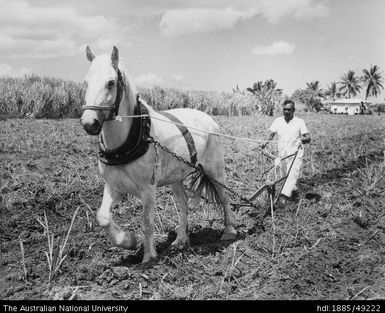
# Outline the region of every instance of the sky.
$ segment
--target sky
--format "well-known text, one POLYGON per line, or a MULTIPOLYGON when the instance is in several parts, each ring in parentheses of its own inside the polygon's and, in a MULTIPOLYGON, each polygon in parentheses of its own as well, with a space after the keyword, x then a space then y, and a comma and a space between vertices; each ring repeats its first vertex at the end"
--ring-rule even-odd
MULTIPOLYGON (((0 0, 0 76, 21 76, 32 73, 82 82, 90 66, 86 58, 85 47, 89 45, 94 54, 111 53, 113 45, 117 47, 126 71, 137 86, 208 90, 231 92, 237 85, 241 90, 252 86, 254 82, 273 78, 286 95, 291 95, 297 88, 305 89, 308 82, 319 80, 322 88, 326 88, 334 81, 338 81, 350 69, 360 76, 364 68, 369 69, 371 65, 378 65, 385 78, 385 24, 384 20, 385 0, 108 0, 0 0)), ((379 97, 384 100, 384 90, 379 97)))

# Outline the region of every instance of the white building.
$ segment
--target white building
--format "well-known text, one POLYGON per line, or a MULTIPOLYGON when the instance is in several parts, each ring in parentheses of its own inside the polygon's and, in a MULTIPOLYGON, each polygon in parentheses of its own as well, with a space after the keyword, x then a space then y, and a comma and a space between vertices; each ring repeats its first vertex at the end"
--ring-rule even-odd
POLYGON ((369 108, 369 102, 361 99, 337 99, 329 103, 331 113, 336 114, 347 114, 351 115, 360 114, 364 113, 364 110, 368 110, 369 108))

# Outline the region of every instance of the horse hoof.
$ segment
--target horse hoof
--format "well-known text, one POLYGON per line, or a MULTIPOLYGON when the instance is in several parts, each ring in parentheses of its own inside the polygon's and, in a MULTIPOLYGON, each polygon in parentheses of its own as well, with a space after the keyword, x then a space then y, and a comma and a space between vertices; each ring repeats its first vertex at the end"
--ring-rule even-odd
POLYGON ((120 238, 120 240, 114 245, 125 249, 132 250, 136 250, 137 246, 137 241, 135 236, 130 234, 123 234, 122 238, 120 238))
POLYGON ((188 239, 186 240, 177 239, 171 244, 172 248, 181 249, 188 247, 189 247, 189 241, 188 239))
POLYGON ((156 253, 152 255, 148 254, 149 255, 144 255, 142 262, 142 264, 144 264, 157 259, 157 255, 156 253))
POLYGON ((224 233, 221 238, 221 241, 231 241, 236 239, 237 238, 237 234, 235 233, 224 233))

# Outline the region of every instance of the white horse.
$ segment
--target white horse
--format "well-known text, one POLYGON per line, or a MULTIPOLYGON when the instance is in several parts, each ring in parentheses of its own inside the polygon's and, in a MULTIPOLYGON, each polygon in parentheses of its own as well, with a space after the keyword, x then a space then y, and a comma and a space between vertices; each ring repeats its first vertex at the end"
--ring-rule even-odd
MULTIPOLYGON (((113 221, 111 212, 113 207, 128 193, 141 198, 143 209, 143 239, 144 255, 142 263, 158 256, 154 246, 153 229, 154 210, 156 203, 156 188, 161 186, 170 185, 176 197, 177 208, 180 212, 177 237, 171 246, 182 248, 189 245, 187 218, 188 205, 183 180, 195 170, 150 142, 140 157, 125 164, 106 164, 103 160, 99 160, 99 169, 105 183, 102 203, 97 213, 97 219, 99 223, 108 233, 114 246, 130 249, 136 249, 136 238, 134 234, 122 231, 113 221)), ((139 100, 124 71, 119 64, 119 50, 114 46, 111 54, 106 54, 95 56, 87 46, 86 55, 91 64, 85 79, 87 83, 87 87, 81 122, 86 132, 91 135, 99 135, 103 151, 111 152, 118 151, 127 140, 135 142, 138 138, 129 138, 138 133, 133 128, 136 120, 142 122, 142 118, 124 118, 120 121, 114 119, 112 115, 127 116, 138 114, 136 110, 139 100)), ((215 121, 209 116, 203 112, 191 109, 174 109, 166 111, 177 117, 182 123, 195 129, 189 129, 195 144, 197 155, 197 164, 202 167, 207 175, 219 181, 224 181, 224 150, 219 136, 209 133, 218 132, 219 128, 215 121)), ((164 146, 190 162, 190 153, 185 140, 177 126, 171 123, 162 122, 157 118, 170 121, 145 103, 141 105, 148 111, 151 118, 150 136, 164 146)), ((216 194, 224 211, 224 231, 221 240, 233 240, 237 236, 235 217, 230 208, 228 196, 224 188, 215 184, 216 194)))

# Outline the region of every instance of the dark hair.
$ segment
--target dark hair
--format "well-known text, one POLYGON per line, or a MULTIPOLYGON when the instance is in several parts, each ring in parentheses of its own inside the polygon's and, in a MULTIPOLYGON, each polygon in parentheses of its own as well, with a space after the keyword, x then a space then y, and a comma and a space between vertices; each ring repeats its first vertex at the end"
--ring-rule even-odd
POLYGON ((282 104, 282 108, 284 108, 286 105, 291 104, 292 104, 292 109, 294 113, 295 109, 295 103, 294 101, 290 99, 286 99, 282 104))
POLYGON ((282 106, 284 106, 288 104, 293 104, 293 107, 295 105, 294 101, 290 99, 288 99, 284 100, 284 102, 282 104, 282 106))

